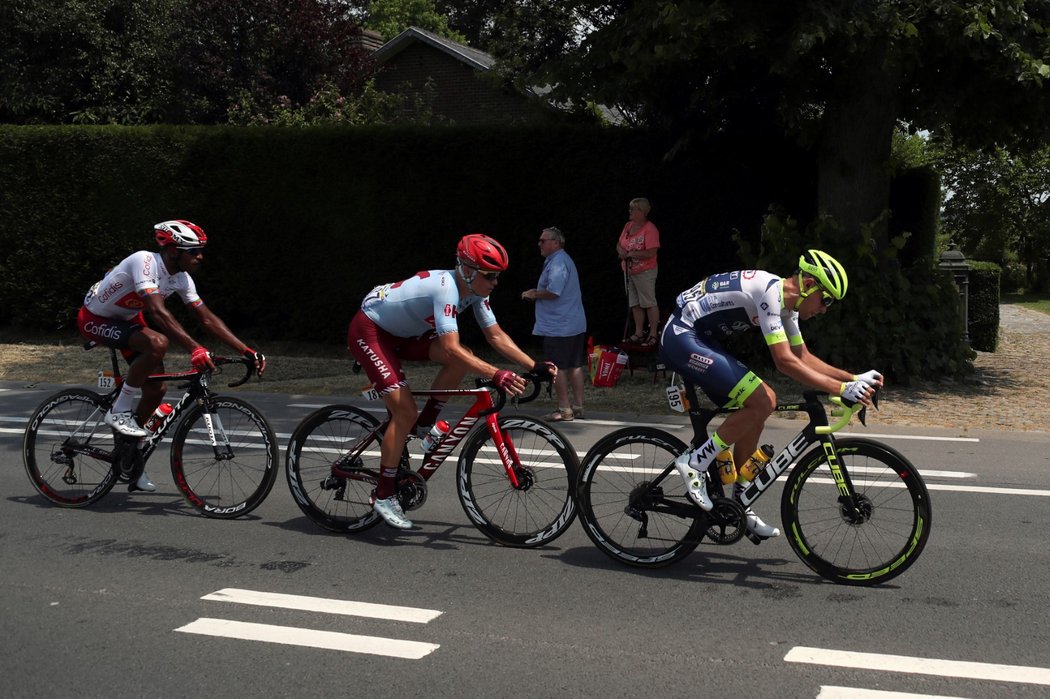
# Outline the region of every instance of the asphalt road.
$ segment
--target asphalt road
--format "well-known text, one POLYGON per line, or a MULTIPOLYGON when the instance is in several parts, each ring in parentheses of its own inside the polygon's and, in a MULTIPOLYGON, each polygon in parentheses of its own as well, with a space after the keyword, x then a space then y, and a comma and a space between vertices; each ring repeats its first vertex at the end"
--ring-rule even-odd
MULTIPOLYGON (((921 467, 931 490, 934 533, 921 559, 904 575, 879 588, 851 588, 824 582, 797 560, 783 538, 755 547, 745 540, 729 548, 705 545, 678 565, 658 571, 634 571, 611 561, 591 545, 578 524, 546 548, 519 551, 494 545, 470 525, 456 498, 451 461, 432 480, 428 503, 412 514, 418 528, 400 533, 381 525, 355 537, 327 534, 300 514, 281 476, 267 501, 243 520, 218 521, 201 518, 184 505, 172 482, 163 448, 148 465, 159 492, 131 495, 118 488, 97 505, 80 511, 56 508, 35 493, 24 473, 19 445, 28 414, 53 388, 0 383, 0 672, 3 696, 172 697, 207 694, 233 696, 558 696, 691 696, 814 697, 863 696, 1044 697, 1050 692, 1050 582, 1050 487, 1047 483, 1049 434, 984 431, 970 424, 963 439, 954 431, 879 427, 876 414, 860 432, 887 441, 921 467)), ((266 412, 283 445, 296 422, 325 399, 242 393, 266 412)), ((615 420, 588 419, 561 426, 581 455, 595 440, 618 426, 615 420)), ((774 421, 764 436, 781 447, 801 423, 774 421)), ((777 485, 755 507, 775 521, 780 491, 777 485)), ((651 419, 688 438, 683 419, 662 414, 651 419)))

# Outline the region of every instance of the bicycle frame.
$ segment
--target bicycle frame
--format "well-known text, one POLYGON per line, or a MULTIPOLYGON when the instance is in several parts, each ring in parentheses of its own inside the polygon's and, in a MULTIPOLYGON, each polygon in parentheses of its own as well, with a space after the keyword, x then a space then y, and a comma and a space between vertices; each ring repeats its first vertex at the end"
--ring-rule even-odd
MULTIPOLYGON (((156 430, 144 437, 139 450, 143 463, 147 461, 163 439, 168 431, 195 402, 203 401, 206 407, 214 395, 209 386, 209 373, 195 370, 156 374, 149 375, 146 380, 150 382, 181 381, 188 381, 189 385, 180 400, 173 406, 173 410, 165 417, 156 430)), ((217 419, 210 410, 205 410, 203 417, 208 430, 209 439, 217 459, 221 460, 230 456, 228 444, 220 445, 217 434, 222 432, 222 424, 215 426, 213 418, 217 419)), ((112 405, 118 394, 124 381, 115 349, 109 348, 115 386, 103 399, 103 403, 107 409, 112 405)), ((245 383, 250 375, 251 368, 242 358, 232 359, 216 357, 216 366, 234 363, 244 364, 246 368, 245 378, 230 384, 231 388, 245 383)), ((116 448, 105 454, 88 445, 83 445, 73 451, 83 451, 112 464, 116 448)))
MULTIPOLYGON (((499 411, 506 400, 502 395, 498 404, 493 402, 491 390, 487 388, 470 389, 434 389, 413 391, 413 396, 428 398, 433 397, 474 396, 474 402, 459 420, 424 457, 421 465, 415 472, 427 482, 459 445, 475 428, 482 418, 500 457, 509 480, 516 489, 521 486, 514 467, 521 462, 512 443, 504 437, 498 426, 499 411)), ((359 470, 348 470, 341 465, 352 462, 384 433, 389 422, 389 417, 379 425, 351 452, 333 466, 333 474, 339 477, 378 483, 376 476, 371 474, 365 475, 359 470)))
MULTIPOLYGON (((827 458, 827 462, 840 493, 840 500, 851 508, 851 514, 857 516, 852 496, 854 489, 849 475, 837 456, 833 433, 846 426, 854 414, 858 414, 863 425, 865 417, 865 408, 860 403, 847 407, 840 398, 833 396, 829 398, 836 406, 833 410, 833 414, 842 409, 835 424, 829 423, 825 406, 817 398, 825 393, 805 390, 803 403, 778 403, 773 412, 805 412, 810 421, 779 453, 766 464, 739 496, 740 504, 746 508, 758 499, 797 459, 816 443, 820 443, 827 458)), ((692 444, 694 448, 708 438, 707 426, 715 416, 732 412, 736 409, 721 408, 717 409, 691 409, 689 414, 694 433, 692 444)), ((698 405, 695 386, 687 382, 686 389, 690 405, 698 405)), ((716 475, 712 472, 711 484, 720 483, 716 475)), ((674 467, 672 463, 661 477, 666 477, 674 467)))

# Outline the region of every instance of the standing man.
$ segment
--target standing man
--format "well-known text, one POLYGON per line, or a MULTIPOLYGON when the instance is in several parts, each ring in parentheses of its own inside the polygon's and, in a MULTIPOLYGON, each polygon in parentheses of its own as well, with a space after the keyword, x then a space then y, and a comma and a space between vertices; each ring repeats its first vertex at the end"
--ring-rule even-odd
POLYGON ((559 408, 544 418, 553 421, 567 421, 583 417, 584 372, 582 368, 586 358, 586 321, 577 269, 569 254, 564 250, 565 236, 557 227, 542 229, 539 239, 540 254, 546 259, 537 287, 522 293, 522 298, 536 301, 534 335, 542 337, 544 355, 558 367, 558 374, 554 384, 559 408), (575 400, 569 401, 569 385, 575 400))

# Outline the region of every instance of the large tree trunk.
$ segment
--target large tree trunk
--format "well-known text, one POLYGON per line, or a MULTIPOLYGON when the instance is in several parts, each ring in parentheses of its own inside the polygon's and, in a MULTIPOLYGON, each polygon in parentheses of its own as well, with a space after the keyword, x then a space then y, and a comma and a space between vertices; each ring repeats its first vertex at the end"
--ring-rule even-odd
MULTIPOLYGON (((896 94, 898 83, 898 71, 888 66, 886 47, 882 45, 855 55, 851 64, 837 66, 837 78, 842 86, 840 96, 826 105, 821 138, 818 150, 818 211, 832 215, 850 236, 859 235, 860 226, 875 222, 888 206, 891 174, 888 165, 897 113, 896 94)), ((887 244, 887 223, 884 218, 875 228, 875 243, 881 248, 887 244)))

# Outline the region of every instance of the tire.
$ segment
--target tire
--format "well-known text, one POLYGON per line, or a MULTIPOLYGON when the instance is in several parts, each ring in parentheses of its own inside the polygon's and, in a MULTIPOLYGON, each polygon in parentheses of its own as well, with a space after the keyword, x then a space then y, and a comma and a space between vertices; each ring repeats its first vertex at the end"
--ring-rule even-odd
POLYGON ((643 427, 628 427, 609 434, 594 445, 586 455, 580 473, 577 494, 581 520, 588 536, 599 549, 617 561, 636 567, 662 567, 681 559, 694 550, 703 538, 705 526, 701 520, 687 515, 693 506, 689 501, 684 484, 675 471, 657 487, 656 498, 647 504, 639 499, 644 493, 652 497, 654 484, 648 480, 657 476, 688 446, 679 439, 659 429, 643 427), (641 538, 643 518, 647 520, 647 535, 641 538))
POLYGON ((242 399, 229 397, 216 397, 211 400, 214 431, 218 447, 212 447, 203 406, 194 406, 178 423, 172 436, 171 471, 176 485, 190 505, 207 517, 221 519, 230 519, 242 516, 254 510, 269 494, 277 476, 278 450, 276 438, 268 422, 260 411, 242 399))
POLYGON ((52 503, 63 507, 76 508, 88 506, 105 496, 117 483, 117 474, 110 461, 97 457, 62 449, 76 440, 81 445, 98 448, 107 459, 114 446, 113 431, 102 421, 106 409, 99 394, 84 390, 71 389, 59 392, 46 399, 31 416, 23 439, 23 456, 26 472, 37 491, 52 503))
POLYGON ((573 493, 579 461, 571 444, 562 433, 543 421, 525 416, 504 416, 499 418, 499 429, 521 462, 516 466, 519 482, 518 489, 511 484, 488 430, 483 425, 467 438, 460 455, 457 467, 457 489, 463 509, 473 524, 493 541, 511 547, 532 548, 552 542, 572 524, 577 513, 573 493))
POLYGON ((836 439, 836 452, 843 467, 849 473, 858 503, 867 516, 860 522, 850 522, 839 501, 840 494, 828 466, 824 449, 818 446, 802 457, 787 479, 781 502, 782 517, 788 542, 802 561, 822 577, 840 584, 866 586, 883 583, 901 574, 911 566, 923 551, 930 533, 931 509, 928 491, 917 469, 897 451, 876 442, 864 439, 836 439))
MULTIPOLYGON (((338 479, 338 483, 329 480, 332 475, 332 464, 360 444, 380 423, 370 414, 348 405, 333 405, 318 410, 304 418, 293 432, 286 451, 286 477, 294 500, 306 516, 321 527, 336 532, 359 532, 375 526, 381 519, 372 507, 371 496, 375 481, 338 479)), ((380 471, 379 440, 362 452, 356 466, 377 478, 380 471)))

